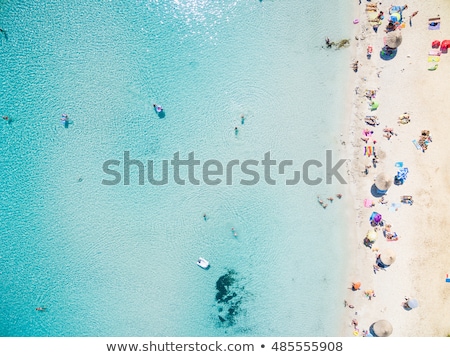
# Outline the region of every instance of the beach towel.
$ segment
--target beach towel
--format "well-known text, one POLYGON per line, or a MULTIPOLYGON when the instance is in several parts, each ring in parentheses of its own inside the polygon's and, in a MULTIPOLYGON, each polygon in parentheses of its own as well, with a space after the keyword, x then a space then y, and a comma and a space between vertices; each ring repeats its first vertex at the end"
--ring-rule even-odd
POLYGON ((396 203, 392 203, 390 207, 389 206, 389 211, 394 212, 398 210, 399 207, 400 209, 401 205, 402 204, 396 203))
POLYGON ((428 56, 428 62, 438 62, 440 61, 440 57, 438 56, 428 56))
POLYGON ((439 56, 441 55, 441 51, 438 49, 433 49, 429 51, 429 56, 439 56))
POLYGON ((412 141, 414 145, 415 145, 418 150, 422 149, 420 145, 416 139, 412 140, 412 141))
POLYGON ((428 21, 428 29, 431 30, 439 30, 440 28, 440 17, 436 17, 438 18, 430 18, 428 21))
POLYGON ((365 149, 365 156, 366 154, 369 158, 371 156, 373 151, 373 147, 371 146, 366 146, 365 149))
POLYGON ((398 170, 397 175, 396 175, 399 180, 403 180, 403 181, 407 179, 407 176, 409 172, 409 169, 407 168, 402 168, 398 170))
POLYGON ((373 206, 373 201, 368 199, 365 199, 364 202, 364 207, 369 208, 373 206))

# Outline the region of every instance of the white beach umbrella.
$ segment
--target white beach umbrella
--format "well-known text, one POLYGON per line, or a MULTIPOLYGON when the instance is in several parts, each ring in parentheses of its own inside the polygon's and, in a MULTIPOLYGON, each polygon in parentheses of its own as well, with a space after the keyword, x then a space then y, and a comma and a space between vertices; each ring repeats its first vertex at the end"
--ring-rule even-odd
POLYGON ((396 30, 394 31, 388 32, 386 36, 386 45, 390 48, 396 49, 402 42, 402 37, 401 32, 400 30, 396 30))
POLYGON ((380 255, 380 259, 384 265, 389 266, 395 262, 396 258, 396 253, 389 249, 386 250, 382 251, 380 255))
POLYGON ((392 186, 393 180, 392 178, 388 176, 384 173, 379 173, 381 174, 378 174, 375 180, 375 186, 381 191, 386 191, 392 186))
POLYGON ((392 334, 393 330, 391 323, 386 320, 380 320, 376 322, 375 322, 371 327, 372 332, 378 337, 386 337, 392 334))

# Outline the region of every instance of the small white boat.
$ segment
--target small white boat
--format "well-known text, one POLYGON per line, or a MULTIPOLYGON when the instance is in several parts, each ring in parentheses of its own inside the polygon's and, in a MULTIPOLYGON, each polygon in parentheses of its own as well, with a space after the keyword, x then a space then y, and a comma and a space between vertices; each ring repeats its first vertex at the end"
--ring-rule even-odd
POLYGON ((210 265, 208 261, 205 259, 201 257, 197 260, 196 264, 202 268, 205 269, 209 268, 210 265))

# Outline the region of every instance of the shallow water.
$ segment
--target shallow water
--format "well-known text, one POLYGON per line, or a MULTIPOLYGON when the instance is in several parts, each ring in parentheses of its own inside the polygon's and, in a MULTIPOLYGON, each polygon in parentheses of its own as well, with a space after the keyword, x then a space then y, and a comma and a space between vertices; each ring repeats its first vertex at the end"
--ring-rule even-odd
MULTIPOLYGON (((9 115, 11 122, 0 122, 0 170, 0 286, 2 305, 0 335, 7 336, 337 336, 337 307, 344 263, 343 203, 336 200, 325 210, 317 204, 316 194, 326 197, 339 192, 340 184, 309 186, 303 182, 287 187, 281 174, 274 186, 261 181, 253 186, 239 185, 237 173, 232 185, 175 185, 170 172, 168 186, 138 185, 137 167, 132 168, 130 185, 102 185, 102 179, 113 179, 101 169, 105 160, 124 160, 124 151, 129 151, 131 159, 154 160, 158 178, 161 160, 171 160, 177 151, 184 160, 191 151, 199 161, 262 160, 268 151, 275 160, 293 160, 297 171, 307 159, 325 160, 325 151, 331 149, 337 162, 339 125, 344 119, 342 105, 350 52, 322 49, 324 36, 349 37, 351 19, 350 4, 334 5, 333 12, 322 13, 325 1, 299 5, 299 1, 137 1, 126 4, 113 1, 66 1, 62 4, 56 1, 11 1, 1 7, 0 23, 9 36, 0 43, 1 115, 9 115), (225 288, 232 298, 217 301, 217 281, 233 271, 225 288), (212 266, 206 272, 194 264, 199 255, 209 260, 212 266), (154 102, 164 106, 165 117, 160 119, 153 109, 154 102), (60 123, 61 113, 69 114, 67 129, 60 123), (46 312, 35 311, 37 306, 46 306, 46 312)), ((311 174, 324 178, 323 167, 311 170, 311 174)))

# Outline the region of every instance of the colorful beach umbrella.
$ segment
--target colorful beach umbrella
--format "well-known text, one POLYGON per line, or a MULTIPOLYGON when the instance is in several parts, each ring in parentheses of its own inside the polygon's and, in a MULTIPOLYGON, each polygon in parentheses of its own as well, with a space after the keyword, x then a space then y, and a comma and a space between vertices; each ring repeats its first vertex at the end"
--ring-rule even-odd
POLYGON ((379 320, 371 325, 370 330, 373 335, 377 337, 387 337, 391 335, 393 331, 393 327, 392 327, 391 323, 386 320, 379 320))
POLYGON ((377 212, 373 212, 370 217, 369 220, 371 222, 373 221, 378 224, 379 223, 380 223, 382 219, 382 215, 377 212))
POLYGON ((400 31, 398 30, 397 30, 389 32, 386 36, 386 46, 387 46, 392 49, 394 49, 398 47, 402 42, 402 36, 400 31))
POLYGON ((402 17, 401 14, 396 12, 397 13, 392 13, 390 16, 390 21, 394 23, 399 22, 400 22, 402 17))

